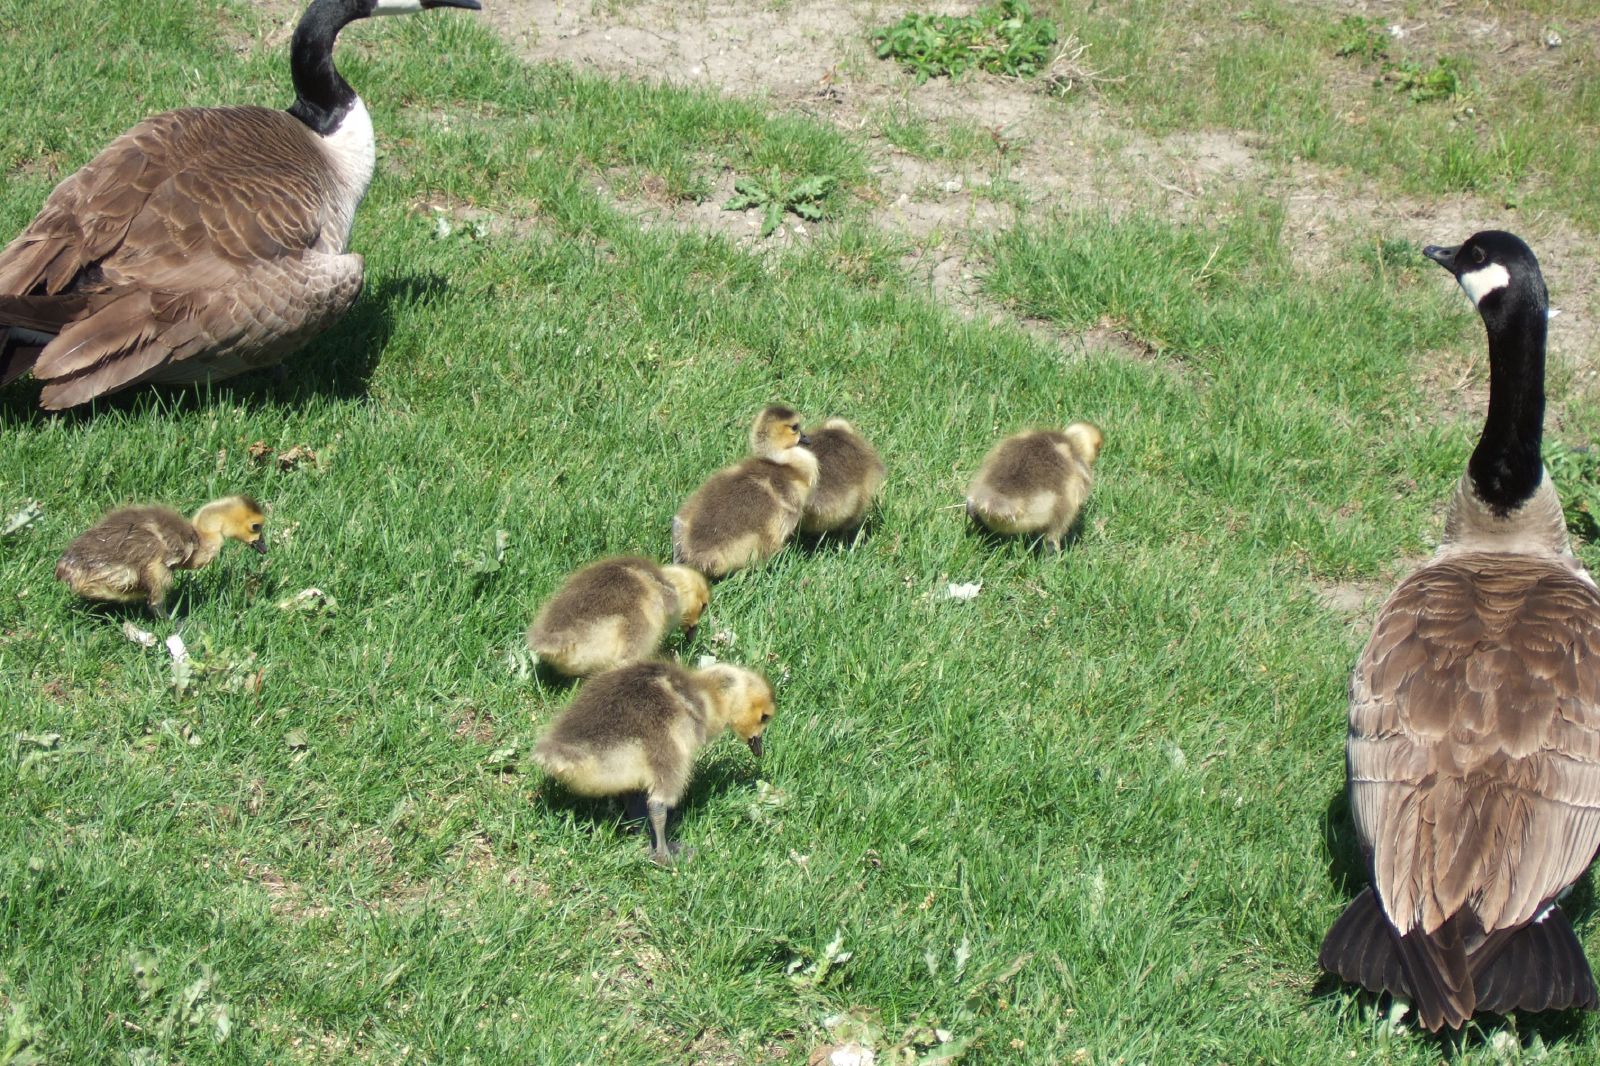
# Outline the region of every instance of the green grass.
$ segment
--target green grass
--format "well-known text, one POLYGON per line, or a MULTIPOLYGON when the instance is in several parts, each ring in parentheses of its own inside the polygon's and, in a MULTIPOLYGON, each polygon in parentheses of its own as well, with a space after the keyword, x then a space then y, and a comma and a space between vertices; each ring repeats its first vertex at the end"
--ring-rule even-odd
MULTIPOLYGON (((1315 580, 1380 580, 1432 542, 1438 506, 1470 447, 1471 424, 1440 417, 1420 360, 1481 343, 1477 323, 1441 275, 1386 243, 1313 277, 1290 261, 1274 204, 1241 199, 1208 226, 1075 214, 993 239, 988 288, 1018 311, 1071 329, 1109 320, 1155 353, 1073 352, 1010 326, 967 323, 927 300, 858 204, 870 194, 860 143, 841 133, 738 101, 521 65, 471 17, 433 15, 353 27, 339 57, 379 128, 381 169, 355 229, 369 287, 349 319, 291 361, 287 379, 249 378, 204 392, 144 391, 84 413, 43 416, 27 382, 0 392, 0 522, 33 499, 43 513, 0 543, 0 697, 8 725, 0 768, 0 1010, 49 1062, 804 1062, 834 1016, 853 1011, 891 1044, 918 1025, 950 1029, 973 1062, 1437 1062, 1438 1044, 1389 1027, 1372 1003, 1317 981, 1318 939, 1351 893, 1341 753, 1345 678, 1363 634, 1315 598, 1315 580), (732 742, 706 752, 679 831, 701 856, 677 872, 656 871, 610 813, 543 781, 526 752, 570 695, 518 670, 512 655, 537 604, 568 571, 608 551, 667 552, 669 515, 706 472, 738 455, 753 412, 772 399, 854 420, 887 457, 891 473, 878 523, 858 545, 798 550, 720 584, 687 659, 706 652, 767 671, 780 706, 760 768, 732 742), (175 624, 131 616, 163 637, 175 630, 217 670, 179 698, 164 653, 125 641, 117 614, 84 609, 50 577, 55 554, 106 506, 133 497, 191 505, 236 490, 269 503, 269 559, 234 549, 174 592, 175 624), (1092 418, 1108 438, 1080 541, 1061 557, 972 536, 958 507, 967 476, 1000 432, 1092 418), (654 175, 678 196, 776 164, 785 175, 837 174, 837 219, 783 255, 742 252, 719 238, 644 227, 596 188, 654 175), (254 441, 319 454, 290 471, 249 456, 254 441), (335 597, 332 613, 277 608, 308 586, 335 597), (481 220, 442 238, 428 204, 481 220), (940 596, 949 581, 982 581, 972 603, 940 596), (838 936, 848 961, 810 970, 838 936)), ((184 103, 283 98, 281 56, 227 46, 249 15, 204 3, 71 5, 49 0, 0 31, 21 63, 0 66, 4 233, 27 221, 52 182, 148 110, 184 103)), ((1555 1019, 1529 1031, 1550 1062, 1586 1062, 1600 1045, 1596 1022, 1555 1019)), ((1475 1036, 1458 1061, 1501 1061, 1475 1036)), ((1588 907, 1579 932, 1600 949, 1588 907)))
POLYGON ((1088 45, 1102 95, 1130 120, 1159 134, 1204 127, 1249 130, 1281 161, 1295 159, 1349 170, 1422 198, 1459 191, 1532 211, 1553 210, 1593 232, 1600 228, 1600 155, 1590 149, 1600 122, 1600 56, 1593 47, 1592 9, 1578 0, 1539 4, 1494 3, 1483 17, 1516 33, 1517 51, 1489 56, 1461 20, 1444 13, 1397 11, 1385 19, 1413 27, 1412 37, 1395 41, 1374 25, 1352 22, 1328 6, 1269 0, 1234 0, 1220 4, 1173 4, 1144 0, 1110 0, 1087 7, 1060 1, 1040 8, 1088 45), (1586 28, 1575 41, 1549 52, 1538 47, 1542 26, 1558 23, 1586 28), (1370 50, 1380 43, 1388 58, 1383 61, 1370 50))
POLYGON ((935 76, 958 77, 972 70, 1016 77, 1032 77, 1048 67, 1058 35, 1054 24, 1034 15, 1026 0, 1002 0, 965 16, 956 16, 911 12, 893 24, 876 29, 872 37, 877 58, 893 60, 920 84, 935 76))

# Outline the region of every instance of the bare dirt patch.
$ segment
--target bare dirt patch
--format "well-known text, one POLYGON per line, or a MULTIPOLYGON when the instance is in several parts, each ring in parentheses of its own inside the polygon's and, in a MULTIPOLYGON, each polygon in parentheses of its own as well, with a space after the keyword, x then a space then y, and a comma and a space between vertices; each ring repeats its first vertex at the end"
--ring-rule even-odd
POLYGON ((313 901, 304 887, 286 877, 270 866, 245 858, 239 864, 245 881, 255 884, 268 897, 270 909, 275 914, 297 924, 323 918, 333 913, 333 908, 327 904, 313 901))

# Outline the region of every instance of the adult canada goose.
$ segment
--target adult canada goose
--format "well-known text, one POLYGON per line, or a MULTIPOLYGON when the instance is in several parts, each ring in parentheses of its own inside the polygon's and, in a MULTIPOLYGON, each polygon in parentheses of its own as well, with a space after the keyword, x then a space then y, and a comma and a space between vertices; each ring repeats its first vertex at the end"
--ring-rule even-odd
POLYGON ((818 479, 818 459, 808 448, 809 438, 802 432, 800 416, 787 406, 771 405, 760 412, 751 429, 751 457, 713 474, 682 506, 672 522, 673 560, 715 578, 772 556, 785 544, 798 526, 804 506, 818 479))
POLYGON ((262 507, 252 498, 240 495, 215 500, 200 508, 192 520, 162 506, 138 506, 116 509, 71 542, 56 565, 55 576, 83 598, 108 602, 146 602, 155 614, 166 617, 165 598, 176 569, 200 570, 217 556, 224 539, 238 540, 265 554, 262 507))
POLYGON ((625 556, 600 560, 572 574, 540 610, 526 636, 530 648, 544 662, 566 676, 586 677, 643 659, 654 653, 670 626, 679 624, 692 631, 709 601, 709 587, 705 577, 695 570, 676 565, 660 566, 643 557, 625 556))
POLYGON ((995 446, 984 459, 969 488, 967 498, 968 514, 994 532, 1004 534, 1040 534, 1057 552, 1078 515, 1092 485, 1092 468, 1104 441, 1100 430, 1088 422, 1074 422, 1062 430, 1033 430, 1012 435, 995 446))
POLYGON ((1488 412, 1479 441, 1448 503, 1442 542, 1434 557, 1402 582, 1384 604, 1350 682, 1347 768, 1352 815, 1373 880, 1330 929, 1320 951, 1319 965, 1349 981, 1411 1001, 1427 1029, 1460 1028, 1476 1012, 1597 1007, 1596 989, 1583 951, 1557 901, 1586 869, 1600 842, 1600 592, 1570 551, 1561 505, 1540 461, 1548 296, 1536 258, 1521 239, 1489 230, 1455 248, 1427 247, 1423 253, 1453 272, 1487 326, 1490 368, 1488 412))
POLYGON ((809 448, 817 456, 819 468, 817 482, 805 504, 800 524, 801 531, 816 534, 852 529, 860 525, 882 486, 886 475, 885 465, 875 449, 843 418, 833 417, 808 432, 809 448))
POLYGON ((772 690, 765 678, 750 670, 723 664, 696 671, 657 661, 638 663, 605 673, 585 682, 572 702, 535 746, 534 757, 546 771, 576 793, 587 796, 627 795, 629 817, 646 816, 653 860, 669 866, 680 849, 666 839, 666 818, 687 789, 696 752, 730 728, 747 742, 754 756, 762 755, 762 734, 776 711, 772 690))
POLYGON ((355 19, 442 7, 480 8, 478 0, 313 0, 294 32, 289 60, 297 99, 286 112, 262 107, 187 108, 158 114, 141 122, 55 188, 32 223, 0 253, 0 385, 31 371, 43 383, 41 405, 60 410, 142 382, 191 383, 222 379, 277 362, 343 316, 362 288, 363 260, 347 250, 353 220, 376 166, 374 136, 366 106, 333 66, 332 52, 339 30, 355 19))

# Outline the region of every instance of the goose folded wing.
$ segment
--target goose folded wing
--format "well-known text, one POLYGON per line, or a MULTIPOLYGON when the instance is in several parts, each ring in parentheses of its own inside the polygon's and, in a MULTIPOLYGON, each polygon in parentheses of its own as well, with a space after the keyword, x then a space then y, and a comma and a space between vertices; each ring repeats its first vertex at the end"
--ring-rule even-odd
POLYGON ((146 380, 175 383, 217 380, 274 362, 338 320, 361 292, 363 269, 361 256, 307 251, 296 256, 271 259, 246 267, 213 259, 192 262, 193 276, 217 284, 176 291, 127 286, 100 295, 89 313, 72 324, 46 346, 33 370, 45 384, 40 400, 46 409, 63 409, 146 380))
POLYGON ((35 220, 0 254, 0 294, 57 293, 82 286, 99 287, 99 279, 85 274, 91 267, 104 267, 106 288, 128 283, 162 288, 162 274, 187 271, 197 255, 246 264, 298 253, 322 239, 329 171, 302 127, 288 114, 262 107, 184 109, 150 117, 114 142, 53 190, 35 220))
POLYGON ((1430 933, 1465 907, 1485 932, 1522 925, 1582 874, 1600 842, 1600 597, 1590 584, 1561 566, 1500 556, 1490 565, 1434 563, 1403 583, 1387 602, 1352 680, 1348 758, 1353 812, 1362 843, 1372 853, 1374 880, 1386 911, 1403 933, 1418 926, 1430 933))

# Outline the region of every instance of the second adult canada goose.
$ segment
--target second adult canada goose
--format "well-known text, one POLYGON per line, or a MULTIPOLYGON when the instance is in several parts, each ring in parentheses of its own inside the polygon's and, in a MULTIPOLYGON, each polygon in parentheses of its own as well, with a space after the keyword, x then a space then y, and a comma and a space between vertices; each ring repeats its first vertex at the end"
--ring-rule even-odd
POLYGON ((373 130, 366 106, 333 66, 332 49, 342 27, 357 19, 444 7, 479 9, 479 0, 312 0, 293 35, 289 62, 297 99, 287 112, 264 107, 187 108, 158 114, 139 123, 56 187, 33 222, 0 253, 0 385, 29 372, 42 382, 41 405, 48 409, 64 409, 142 382, 190 383, 217 380, 276 363, 341 317, 362 290, 363 258, 347 252, 353 220, 376 166, 373 130))
POLYGON ((1526 244, 1509 233, 1486 230, 1454 248, 1428 247, 1423 253, 1453 273, 1486 323, 1490 369, 1488 410, 1481 436, 1447 506, 1443 539, 1434 557, 1402 582, 1383 605, 1350 684, 1347 766, 1351 813, 1373 879, 1326 934, 1319 965, 1346 980, 1409 1000, 1427 1029, 1460 1028, 1476 1013, 1597 1006, 1596 989, 1583 951, 1557 901, 1583 873, 1600 845, 1600 592, 1570 551, 1562 508, 1541 461, 1547 295, 1538 263, 1526 244))
POLYGON ((263 508, 251 497, 240 495, 215 500, 200 508, 191 521, 165 506, 128 506, 110 512, 93 527, 74 539, 57 562, 56 577, 85 599, 109 602, 145 602, 156 615, 166 617, 165 597, 173 580, 172 570, 203 568, 216 557, 225 538, 236 540, 266 554, 263 508))
POLYGON ((598 561, 572 574, 540 610, 526 636, 529 645, 542 661, 566 676, 584 677, 644 659, 654 652, 670 626, 681 623, 686 630, 693 630, 709 600, 709 586, 703 574, 683 566, 662 566, 638 556, 621 556, 598 561))
POLYGON ((822 533, 852 529, 860 525, 885 480, 886 468, 879 454, 846 419, 835 417, 808 431, 809 448, 818 457, 819 471, 816 484, 805 504, 799 529, 807 533, 822 533))
POLYGON ((802 433, 800 416, 787 406, 772 405, 760 412, 751 429, 751 457, 717 472, 693 493, 672 520, 673 560, 716 578, 774 555, 794 533, 806 502, 818 478, 818 459, 808 448, 809 438, 802 433))
POLYGON ((1043 534, 1046 541, 1059 552, 1063 539, 1076 520, 1092 484, 1092 468, 1104 441, 1100 430, 1088 422, 1074 422, 1063 430, 1034 430, 1015 434, 1002 440, 985 457, 967 492, 967 513, 994 532, 1005 534, 1043 534))

